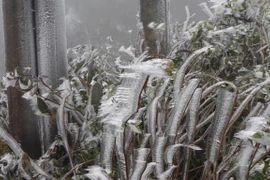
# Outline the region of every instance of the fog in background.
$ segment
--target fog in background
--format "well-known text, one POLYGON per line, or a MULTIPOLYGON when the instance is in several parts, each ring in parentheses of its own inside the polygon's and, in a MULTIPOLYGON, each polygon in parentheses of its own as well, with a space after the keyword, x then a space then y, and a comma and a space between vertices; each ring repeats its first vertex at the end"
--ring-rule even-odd
MULTIPOLYGON (((136 15, 139 10, 139 0, 66 0, 66 24, 68 49, 79 44, 91 44, 98 48, 106 41, 106 37, 111 36, 113 39, 115 44, 128 46, 130 44, 128 31, 132 29, 132 34, 134 38, 136 37, 137 27, 136 29, 137 19, 136 15)), ((189 6, 191 14, 196 13, 192 20, 197 21, 207 18, 200 8, 199 4, 207 0, 171 0, 171 23, 178 21, 179 22, 183 22, 186 17, 185 6, 189 6)), ((1 21, 0 26, 0 76, 4 76, 5 69, 3 37, 3 25, 1 21)), ((0 16, 2 20, 2 6, 0 9, 0 16)), ((0 1, 2 5, 2 0, 0 0, 0 1)))

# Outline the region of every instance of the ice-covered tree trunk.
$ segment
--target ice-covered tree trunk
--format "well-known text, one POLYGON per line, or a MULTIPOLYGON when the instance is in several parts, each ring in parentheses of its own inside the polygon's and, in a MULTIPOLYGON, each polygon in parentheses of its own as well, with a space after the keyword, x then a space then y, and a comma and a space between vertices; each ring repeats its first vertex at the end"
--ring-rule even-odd
MULTIPOLYGON (((67 76, 67 69, 66 46, 65 19, 65 15, 64 0, 35 0, 36 19, 37 43, 37 48, 38 70, 39 74, 46 75, 50 81, 46 82, 54 88, 58 87, 59 83, 60 83, 59 78, 67 76)), ((57 129, 56 122, 48 118, 46 118, 40 121, 41 128, 42 150, 46 151, 57 134, 57 129)))
MULTIPOLYGON (((33 0, 2 0, 3 13, 4 33, 5 50, 6 68, 7 71, 13 71, 17 67, 21 68, 26 67, 32 67, 30 75, 35 76, 37 75, 36 63, 35 44, 35 34, 33 26, 33 21, 34 17, 33 10, 33 0)), ((14 88, 9 88, 7 92, 8 96, 9 112, 9 128, 11 132, 14 137, 21 145, 24 151, 28 153, 32 158, 38 158, 41 154, 39 135, 38 121, 38 117, 34 115, 29 104, 26 100, 22 99, 22 93, 14 88)))
MULTIPOLYGON (((29 75, 33 76, 42 75, 48 76, 49 81, 45 83, 55 88, 60 84, 59 78, 67 75, 66 42, 65 29, 64 0, 3 0, 3 13, 5 44, 6 68, 7 71, 12 71, 17 67, 22 69, 25 67, 31 67, 31 71, 29 75)), ((14 88, 8 88, 9 117, 10 123, 9 128, 12 134, 15 138, 22 146, 23 150, 27 152, 32 158, 38 158, 41 154, 41 150, 44 152, 54 140, 57 131, 56 122, 51 120, 48 118, 43 119, 35 116, 28 102, 27 102, 21 98, 22 94, 14 88)))
POLYGON ((169 0, 140 0, 140 15, 141 21, 143 25, 145 44, 149 49, 149 55, 155 55, 153 56, 162 55, 166 55, 169 49, 169 0), (164 27, 157 27, 162 24, 163 24, 164 22, 164 27), (156 24, 156 25, 148 25, 152 22, 156 24))

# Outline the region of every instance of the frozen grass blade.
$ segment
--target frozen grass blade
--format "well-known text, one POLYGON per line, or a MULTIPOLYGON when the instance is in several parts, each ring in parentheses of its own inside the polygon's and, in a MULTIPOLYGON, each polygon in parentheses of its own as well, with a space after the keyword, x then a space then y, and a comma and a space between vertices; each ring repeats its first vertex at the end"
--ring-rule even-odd
POLYGON ((143 172, 144 172, 144 171, 146 167, 147 162, 147 158, 150 152, 150 149, 148 148, 141 148, 136 150, 135 151, 135 155, 134 159, 135 159, 134 169, 132 175, 130 179, 133 180, 140 180, 143 172))
POLYGON ((164 169, 164 151, 167 141, 167 137, 158 137, 156 140, 153 150, 152 155, 153 160, 152 161, 156 163, 155 170, 154 172, 156 176, 157 176, 163 173, 164 169))
MULTIPOLYGON (((196 89, 199 83, 199 80, 197 79, 192 79, 186 87, 182 90, 180 94, 179 94, 174 98, 177 98, 175 107, 174 108, 174 114, 172 118, 170 118, 168 127, 167 128, 167 134, 173 137, 177 136, 176 135, 180 125, 186 109, 187 108, 190 101, 194 92, 196 89)), ((170 141, 172 141, 171 139, 170 141)))
POLYGON ((177 98, 179 95, 181 91, 184 78, 186 72, 189 66, 195 61, 198 56, 208 51, 209 50, 213 50, 212 46, 206 46, 196 51, 191 55, 188 58, 180 68, 177 72, 175 82, 173 88, 174 86, 174 97, 176 101, 176 103, 179 99, 177 98))
POLYGON ((155 162, 151 162, 147 164, 146 168, 143 173, 141 178, 142 180, 145 179, 145 180, 149 178, 148 177, 153 171, 156 165, 156 163, 155 162))
MULTIPOLYGON (((196 132, 195 133, 198 116, 198 113, 201 99, 202 91, 202 89, 198 88, 194 93, 190 103, 189 106, 187 118, 186 127, 187 136, 186 137, 186 144, 193 144, 196 132)), ((184 148, 184 161, 183 174, 183 178, 181 178, 185 180, 188 179, 188 174, 190 159, 191 154, 192 150, 189 148, 184 148)))
POLYGON ((172 166, 168 166, 170 167, 164 172, 158 176, 158 180, 166 180, 170 179, 171 175, 172 176, 174 169, 178 166, 170 165, 172 166))
POLYGON ((247 142, 243 142, 242 146, 241 144, 241 149, 238 156, 239 158, 237 166, 239 167, 237 171, 236 171, 238 179, 240 180, 244 180, 248 179, 249 169, 250 162, 254 148, 250 143, 250 142, 245 141, 247 142))
POLYGON ((213 175, 215 176, 218 158, 219 158, 220 149, 223 139, 224 133, 229 122, 233 109, 235 101, 236 95, 236 93, 232 93, 223 89, 218 91, 218 99, 217 97, 215 116, 214 120, 211 125, 211 129, 209 134, 208 136, 206 153, 207 159, 214 167, 214 170, 213 175))
POLYGON ((161 97, 163 96, 164 92, 165 91, 169 81, 169 79, 166 79, 163 84, 159 90, 158 94, 156 96, 151 103, 149 108, 148 109, 147 113, 148 125, 148 133, 152 134, 151 135, 151 144, 153 144, 154 143, 156 138, 157 120, 158 111, 157 109, 158 103, 161 97))
POLYGON ((140 148, 145 148, 146 147, 149 140, 151 136, 151 134, 144 134, 143 137, 142 142, 141 140, 140 148))

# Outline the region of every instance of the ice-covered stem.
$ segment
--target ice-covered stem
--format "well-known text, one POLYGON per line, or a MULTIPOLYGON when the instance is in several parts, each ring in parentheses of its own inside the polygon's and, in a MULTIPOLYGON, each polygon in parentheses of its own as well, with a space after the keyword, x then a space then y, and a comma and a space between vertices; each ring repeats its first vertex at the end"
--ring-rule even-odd
MULTIPOLYGON (((66 132, 66 124, 67 119, 66 115, 65 106, 66 99, 68 98, 69 94, 66 94, 62 101, 60 106, 58 110, 58 118, 57 122, 58 127, 58 131, 62 139, 66 150, 70 161, 71 168, 75 168, 74 167, 72 159, 71 151, 68 142, 68 140, 66 132)), ((74 174, 75 176, 75 171, 74 174)))
POLYGON ((169 16, 170 18, 169 11, 169 0, 140 0, 140 15, 141 21, 143 25, 144 35, 146 46, 149 47, 149 55, 157 55, 159 54, 158 49, 158 44, 160 43, 160 54, 165 55, 167 55, 169 48, 169 16), (165 24, 165 28, 161 42, 157 42, 159 41, 159 40, 157 36, 156 30, 148 26, 148 25, 153 22, 159 24, 163 23, 165 24))
POLYGON ((54 180, 56 179, 52 177, 52 176, 47 173, 36 164, 34 160, 29 157, 23 150, 15 139, 1 126, 0 127, 0 136, 1 140, 5 142, 12 150, 16 155, 24 161, 27 159, 27 163, 29 163, 34 170, 39 174, 44 176, 45 177, 54 180))

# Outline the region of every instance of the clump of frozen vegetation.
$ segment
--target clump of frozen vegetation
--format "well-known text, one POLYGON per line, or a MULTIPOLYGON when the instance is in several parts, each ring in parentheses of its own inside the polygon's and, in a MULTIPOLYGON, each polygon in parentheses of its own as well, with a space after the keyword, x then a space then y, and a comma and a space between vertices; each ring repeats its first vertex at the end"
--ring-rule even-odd
POLYGON ((209 21, 190 23, 191 15, 187 7, 187 20, 183 23, 172 24, 172 49, 166 58, 153 57, 146 52, 140 54, 133 46, 120 48, 116 53, 109 37, 102 54, 91 45, 79 46, 68 50, 69 64, 69 77, 56 89, 52 89, 44 76, 32 78, 25 75, 26 70, 16 69, 5 76, 4 86, 12 86, 24 92, 23 97, 29 100, 36 114, 49 117, 59 122, 59 138, 54 142, 49 150, 36 162, 29 158, 3 127, 6 127, 7 111, 6 95, 0 91, 0 118, 3 125, 0 135, 16 154, 4 155, 0 162, 1 176, 12 179, 20 177, 28 178, 71 179, 130 179, 134 180, 147 179, 262 179, 269 177, 270 116, 269 75, 270 71, 269 16, 270 9, 268 1, 230 0, 211 0, 210 6, 205 3, 201 6, 209 16, 209 21))

